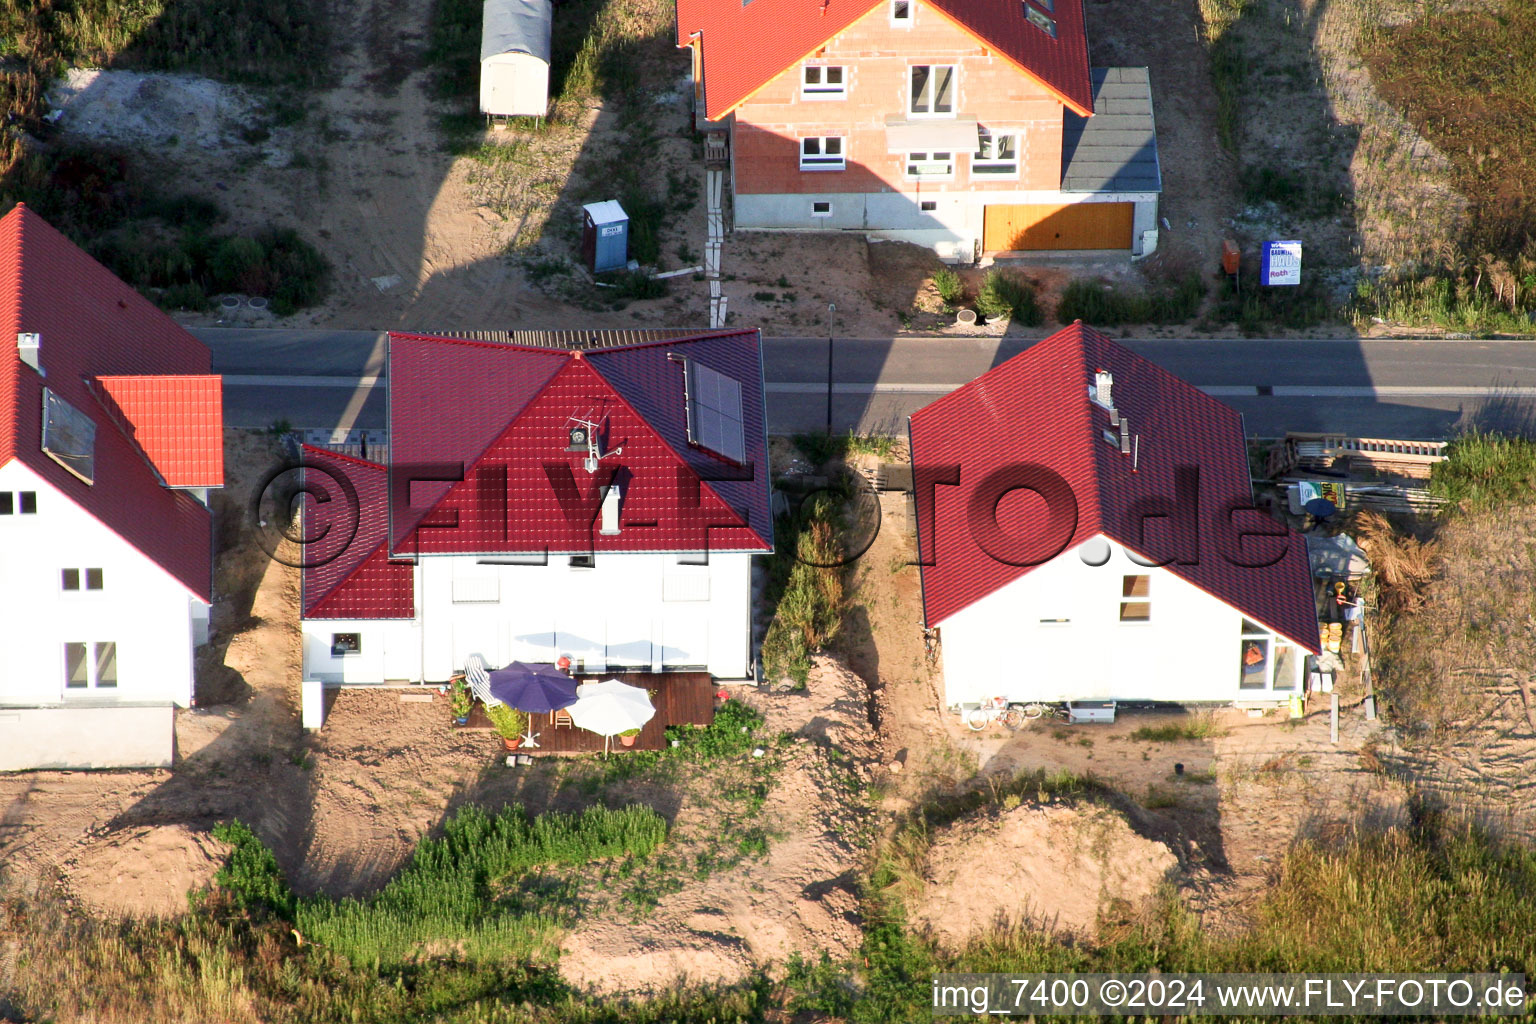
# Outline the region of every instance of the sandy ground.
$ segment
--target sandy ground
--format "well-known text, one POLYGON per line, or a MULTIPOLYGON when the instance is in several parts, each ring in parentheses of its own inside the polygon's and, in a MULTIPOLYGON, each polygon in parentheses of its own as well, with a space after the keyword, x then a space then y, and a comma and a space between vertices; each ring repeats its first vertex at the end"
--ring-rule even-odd
MULTIPOLYGON (((857 790, 870 775, 876 749, 874 732, 867 720, 863 682, 832 659, 819 659, 803 694, 749 693, 744 699, 765 713, 767 734, 788 733, 795 737, 760 814, 775 836, 766 857, 685 885, 679 893, 664 897, 654 913, 638 921, 607 914, 585 916, 562 945, 561 971, 574 984, 605 992, 667 987, 680 975, 696 981, 730 982, 740 979, 754 965, 782 964, 796 953, 814 960, 822 951, 839 960, 853 955, 860 942, 856 872, 863 862, 857 790)), ((690 800, 679 810, 672 827, 686 857, 690 837, 712 832, 708 808, 690 800)), ((711 780, 702 777, 694 784, 708 787, 711 780)))
POLYGON ((1139 836, 1120 813, 1105 807, 1023 806, 968 819, 948 828, 934 840, 927 856, 928 884, 914 911, 914 923, 949 948, 961 948, 971 938, 999 927, 1021 926, 1092 937, 1103 913, 1119 902, 1135 910, 1179 868, 1179 860, 1165 844, 1139 836))

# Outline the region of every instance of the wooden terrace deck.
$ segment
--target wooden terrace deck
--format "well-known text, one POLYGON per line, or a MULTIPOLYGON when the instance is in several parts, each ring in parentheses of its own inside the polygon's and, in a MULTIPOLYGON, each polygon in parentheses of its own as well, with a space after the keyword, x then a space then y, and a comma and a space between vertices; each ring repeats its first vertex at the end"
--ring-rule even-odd
MULTIPOLYGON (((612 673, 599 676, 580 676, 581 683, 612 679, 653 691, 651 698, 658 712, 641 730, 632 747, 624 747, 617 736, 611 740, 610 749, 617 752, 629 750, 660 750, 667 745, 665 731, 668 726, 686 724, 706 726, 712 723, 714 715, 714 685, 708 672, 664 672, 660 673, 612 673)), ((538 748, 522 747, 517 752, 535 755, 550 754, 576 754, 604 751, 604 737, 579 727, 554 728, 550 714, 530 714, 529 732, 537 735, 538 748)), ((490 723, 481 704, 476 703, 466 729, 491 729, 490 723)))

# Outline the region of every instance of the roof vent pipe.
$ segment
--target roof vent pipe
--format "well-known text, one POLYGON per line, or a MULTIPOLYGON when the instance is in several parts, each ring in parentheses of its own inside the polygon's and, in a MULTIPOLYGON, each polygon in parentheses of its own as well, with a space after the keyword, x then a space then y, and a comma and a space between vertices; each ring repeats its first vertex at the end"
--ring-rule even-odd
POLYGON ((44 373, 40 360, 41 335, 37 333, 17 333, 17 345, 18 355, 22 362, 29 366, 41 375, 44 373))

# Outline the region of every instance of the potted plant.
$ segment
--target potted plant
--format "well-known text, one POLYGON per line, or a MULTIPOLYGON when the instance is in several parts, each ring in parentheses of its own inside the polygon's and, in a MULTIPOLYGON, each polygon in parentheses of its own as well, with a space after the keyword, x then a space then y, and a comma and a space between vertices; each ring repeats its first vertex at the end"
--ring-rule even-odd
POLYGON ((619 738, 622 745, 626 747, 632 747, 640 733, 640 729, 631 729, 620 733, 619 738))
POLYGON ((473 705, 473 699, 463 676, 454 676, 451 682, 451 694, 450 698, 451 708, 456 724, 462 726, 467 724, 473 705))
POLYGON ((493 726, 501 737, 504 747, 508 750, 516 750, 521 746, 523 733, 526 727, 527 721, 525 713, 505 704, 487 705, 486 712, 493 726))

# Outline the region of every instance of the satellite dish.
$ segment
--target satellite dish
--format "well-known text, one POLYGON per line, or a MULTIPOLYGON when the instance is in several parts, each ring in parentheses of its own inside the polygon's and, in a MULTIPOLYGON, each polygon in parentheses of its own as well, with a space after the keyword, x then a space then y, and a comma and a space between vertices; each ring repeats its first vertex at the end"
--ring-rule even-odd
POLYGON ((1319 497, 1307 501, 1304 506, 1306 512, 1320 520, 1325 520, 1338 511, 1337 507, 1330 499, 1319 497))

